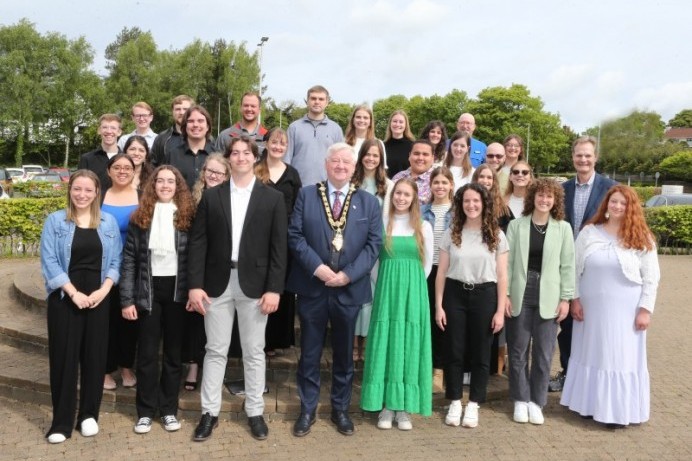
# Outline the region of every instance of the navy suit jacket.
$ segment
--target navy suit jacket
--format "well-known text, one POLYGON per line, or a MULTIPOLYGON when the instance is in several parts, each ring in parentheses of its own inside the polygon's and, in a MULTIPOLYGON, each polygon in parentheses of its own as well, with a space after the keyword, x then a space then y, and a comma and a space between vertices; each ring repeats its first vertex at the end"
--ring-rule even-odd
MULTIPOLYGON (((581 225, 582 228, 586 222, 593 217, 607 192, 612 186, 618 183, 611 179, 605 177, 595 172, 595 177, 586 207, 581 225)), ((565 194, 565 208, 566 220, 574 230, 574 205, 575 191, 577 178, 575 177, 562 184, 565 194)))
POLYGON ((327 221, 323 203, 315 184, 301 188, 294 207, 288 231, 288 245, 294 257, 291 266, 287 283, 287 290, 308 298, 326 297, 333 289, 340 303, 347 305, 359 305, 372 301, 372 296, 369 273, 377 260, 382 242, 383 223, 379 202, 372 194, 362 190, 356 190, 352 195, 344 233, 344 242, 336 272, 342 271, 350 278, 350 283, 343 287, 330 288, 325 286, 324 282, 314 275, 315 270, 322 264, 329 265, 331 242, 333 238, 333 232, 327 221))

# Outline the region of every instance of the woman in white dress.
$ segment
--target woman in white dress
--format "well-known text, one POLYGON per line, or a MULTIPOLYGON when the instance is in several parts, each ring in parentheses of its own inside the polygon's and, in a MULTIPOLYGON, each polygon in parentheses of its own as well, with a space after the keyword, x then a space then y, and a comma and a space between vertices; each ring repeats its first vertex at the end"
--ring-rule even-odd
POLYGON ((591 417, 613 429, 648 421, 650 409, 650 388, 646 354, 646 332, 653 312, 660 275, 654 238, 646 223, 637 194, 629 187, 617 184, 609 190, 592 220, 580 232, 576 242, 576 289, 571 311, 574 322, 569 372, 564 386, 561 403, 585 417, 591 417))

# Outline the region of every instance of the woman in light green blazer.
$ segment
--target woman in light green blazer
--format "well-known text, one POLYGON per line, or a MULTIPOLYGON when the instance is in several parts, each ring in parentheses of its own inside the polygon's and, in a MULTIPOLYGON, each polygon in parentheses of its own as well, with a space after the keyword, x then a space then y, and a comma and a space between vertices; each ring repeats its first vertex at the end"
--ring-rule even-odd
POLYGON ((523 217, 516 219, 509 224, 507 235, 509 245, 508 294, 510 299, 506 306, 506 322, 509 363, 510 397, 514 400, 514 421, 521 423, 543 424, 542 407, 546 404, 551 362, 555 347, 558 323, 569 314, 569 301, 574 296, 575 274, 575 263, 573 233, 569 223, 564 220, 564 191, 556 181, 548 179, 537 179, 529 188, 525 197, 523 217), (530 372, 528 358, 530 346, 532 351, 530 372))

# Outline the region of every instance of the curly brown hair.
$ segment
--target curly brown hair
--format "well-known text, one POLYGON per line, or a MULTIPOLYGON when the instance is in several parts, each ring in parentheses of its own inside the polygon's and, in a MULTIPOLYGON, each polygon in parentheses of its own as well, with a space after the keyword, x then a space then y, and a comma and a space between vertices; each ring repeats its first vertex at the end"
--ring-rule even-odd
POLYGON ((482 185, 475 183, 470 183, 461 187, 455 194, 453 206, 453 214, 451 230, 451 236, 453 244, 460 248, 462 231, 467 219, 467 217, 463 209, 463 202, 464 194, 469 190, 477 192, 481 197, 482 206, 481 223, 481 228, 482 240, 486 245, 489 251, 493 252, 496 250, 500 240, 499 234, 500 230, 497 219, 494 217, 492 201, 489 193, 482 185))
POLYGON ((564 190, 560 184, 553 179, 543 178, 539 178, 529 185, 524 200, 523 216, 527 216, 531 215, 535 208, 535 196, 539 193, 548 193, 552 195, 554 199, 554 204, 550 211, 552 218, 556 220, 565 220, 564 194, 564 190))
POLYGON ((139 207, 131 216, 131 222, 143 229, 148 229, 150 228, 155 206, 158 200, 155 188, 156 180, 160 171, 164 170, 168 170, 172 172, 176 179, 176 190, 172 202, 176 205, 177 209, 174 222, 175 228, 181 231, 186 231, 190 228, 195 212, 195 206, 190 192, 186 182, 177 168, 170 165, 161 165, 154 170, 142 188, 142 194, 139 207))
POLYGON ((611 187, 602 201, 597 212, 587 224, 603 224, 609 219, 606 215, 608 208, 608 203, 613 194, 618 192, 623 195, 627 202, 627 206, 622 220, 620 224, 619 235, 622 246, 626 248, 638 250, 653 250, 655 246, 655 238, 647 224, 645 218, 644 213, 637 194, 632 188, 621 184, 618 184, 611 187))

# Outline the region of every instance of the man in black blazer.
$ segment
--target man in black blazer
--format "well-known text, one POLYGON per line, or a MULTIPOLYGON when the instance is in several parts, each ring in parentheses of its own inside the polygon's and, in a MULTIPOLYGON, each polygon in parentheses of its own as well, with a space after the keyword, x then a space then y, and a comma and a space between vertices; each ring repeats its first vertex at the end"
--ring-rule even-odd
MULTIPOLYGON (((600 204, 607 192, 616 182, 595 172, 595 166, 598 160, 597 141, 593 136, 583 136, 576 139, 572 146, 572 154, 573 162, 577 175, 573 178, 562 184, 565 191, 565 207, 566 219, 572 227, 575 239, 585 223, 589 221, 596 212, 600 204)), ((559 324, 561 328, 558 337, 558 341, 562 371, 552 378, 549 384, 549 391, 558 392, 562 390, 567 372, 569 358, 571 354, 572 326, 573 317, 569 316, 559 324)))
POLYGON ((283 292, 287 260, 287 234, 286 213, 283 195, 256 180, 253 168, 259 153, 256 144, 245 135, 231 141, 228 155, 232 173, 230 181, 205 191, 198 208, 190 233, 188 266, 189 307, 204 316, 207 339, 201 394, 202 417, 194 433, 194 441, 206 440, 217 425, 222 401, 222 389, 233 325, 234 316, 237 311, 243 359, 246 397, 245 409, 253 438, 265 440, 269 431, 263 418, 266 365, 264 353, 266 316, 278 309, 279 295, 283 292))
POLYGON ((294 436, 307 435, 314 420, 320 392, 320 362, 328 321, 330 325, 333 356, 331 394, 332 420, 341 434, 352 435, 354 428, 348 414, 350 404, 354 371, 352 353, 355 324, 361 305, 372 300, 369 274, 379 254, 382 238, 382 218, 378 200, 372 195, 351 185, 350 180, 355 168, 353 148, 345 143, 337 143, 328 148, 326 163, 327 181, 302 188, 295 203, 289 227, 289 246, 294 256, 287 283, 288 289, 298 295, 297 309, 301 326, 301 354, 297 374, 298 393, 301 401, 301 413, 293 429, 294 436))

